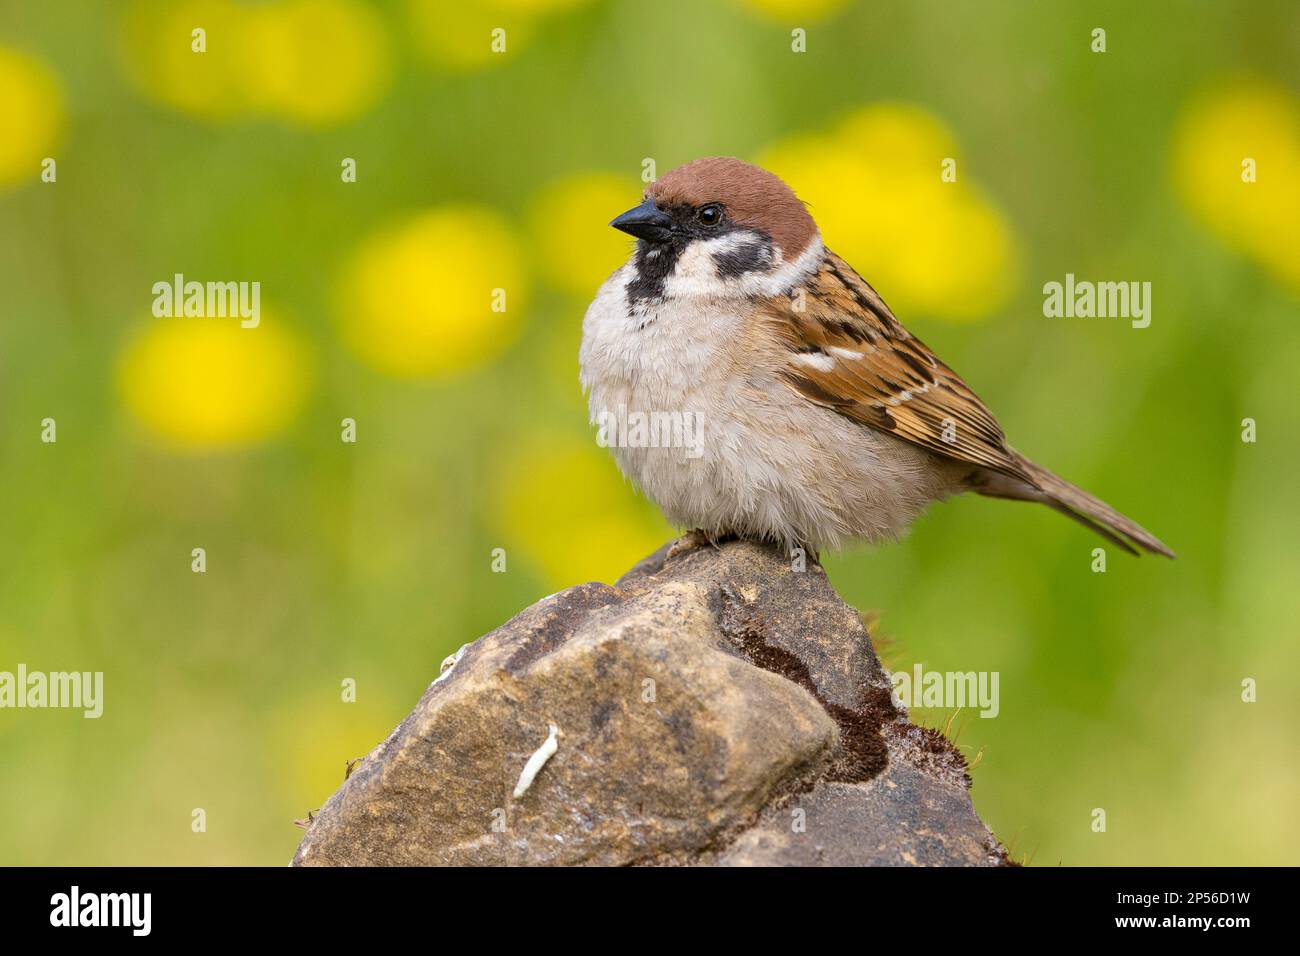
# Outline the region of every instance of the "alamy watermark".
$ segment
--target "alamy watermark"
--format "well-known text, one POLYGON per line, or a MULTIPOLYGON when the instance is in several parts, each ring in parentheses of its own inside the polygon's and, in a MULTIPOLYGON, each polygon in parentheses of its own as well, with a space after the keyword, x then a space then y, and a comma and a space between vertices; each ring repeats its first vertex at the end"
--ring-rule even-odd
POLYGON ((19 663, 15 672, 0 671, 0 708, 59 708, 82 709, 84 718, 99 718, 103 711, 103 672, 56 672, 28 671, 25 664, 19 663))
POLYGON ((52 927, 117 927, 130 928, 133 936, 150 936, 152 894, 148 892, 97 893, 81 891, 80 886, 72 885, 68 893, 55 893, 50 900, 51 910, 49 921, 52 927))
POLYGON ((999 694, 1000 672, 959 672, 925 671, 918 662, 911 672, 900 670, 891 674, 892 692, 896 705, 908 708, 916 707, 939 708, 978 708, 980 718, 995 718, 1000 710, 999 694))
POLYGON ((691 411, 629 411, 625 405, 619 405, 615 411, 602 410, 594 418, 598 428, 597 443, 605 448, 685 448, 687 458, 700 458, 703 452, 703 418, 699 413, 691 411))
POLYGON ((1050 318, 1130 318, 1132 328, 1147 328, 1151 323, 1151 282, 1124 281, 1108 282, 1076 281, 1074 273, 1066 273, 1065 282, 1049 281, 1043 287, 1044 300, 1043 315, 1050 318))
POLYGON ((260 322, 260 281, 201 282, 185 280, 183 274, 177 273, 170 282, 162 281, 154 283, 152 290, 154 297, 152 312, 155 317, 203 317, 214 318, 239 317, 241 328, 256 328, 260 322))

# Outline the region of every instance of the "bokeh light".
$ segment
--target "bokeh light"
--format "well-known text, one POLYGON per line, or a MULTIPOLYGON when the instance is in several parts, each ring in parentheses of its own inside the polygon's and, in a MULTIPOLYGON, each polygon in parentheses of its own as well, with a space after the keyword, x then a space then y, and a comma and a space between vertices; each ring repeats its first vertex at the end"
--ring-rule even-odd
POLYGON ((666 540, 672 530, 621 476, 606 449, 558 435, 538 436, 506 458, 500 468, 492 498, 494 517, 508 552, 519 551, 556 589, 587 581, 613 581, 666 540))
POLYGON ((364 113, 376 103, 388 85, 390 71, 387 35, 378 14, 357 0, 281 0, 249 11, 250 44, 256 51, 246 83, 250 98, 266 111, 308 125, 330 125, 344 122, 364 113))
POLYGON ((340 305, 343 335, 355 352, 379 371, 405 378, 442 377, 471 370, 509 345, 518 333, 529 291, 518 238, 503 218, 488 210, 467 205, 434 209, 387 227, 366 238, 349 261, 342 283, 340 305))
POLYGON ((53 72, 36 58, 11 48, 0 47, 0 89, 3 93, 4 101, 0 114, 0 187, 28 179, 35 180, 41 173, 40 163, 54 148, 64 121, 62 96, 53 72))
POLYGON ((237 319, 175 318, 153 320, 125 347, 119 363, 118 386, 128 411, 154 436, 173 448, 200 451, 253 444, 278 433, 294 420, 303 403, 311 380, 311 363, 304 345, 271 315, 263 314, 257 328, 241 328, 237 319))
POLYGON ((505 64, 527 47, 536 33, 541 19, 555 13, 562 13, 587 4, 591 0, 463 0, 453 3, 442 0, 406 0, 414 39, 418 48, 429 61, 442 68, 459 71, 471 71, 505 64))
POLYGON ((532 247, 540 258, 543 275, 557 288, 588 300, 610 274, 628 258, 633 242, 624 234, 609 227, 608 221, 638 203, 643 187, 636 178, 606 173, 585 173, 564 178, 546 185, 534 199, 531 215, 532 247))
POLYGON ((120 53, 126 73, 141 92, 167 107, 207 119, 224 119, 243 113, 252 106, 243 78, 251 55, 244 8, 227 0, 130 0, 122 15, 120 53), (193 30, 204 29, 206 53, 193 52, 193 30))
POLYGON ((256 5, 228 0, 131 0, 122 17, 120 53, 127 75, 142 93, 165 106, 205 119, 228 119, 266 114, 310 126, 336 125, 353 119, 372 107, 387 88, 391 72, 387 35, 379 14, 358 0, 272 0, 256 5), (195 52, 193 30, 203 29, 203 52, 195 52))
POLYGON ((738 0, 743 6, 767 18, 798 26, 798 22, 808 23, 820 21, 841 11, 847 4, 848 0, 738 0))
POLYGON ((1201 223, 1222 240, 1256 260, 1294 292, 1300 295, 1300 99, 1281 86, 1258 80, 1235 79, 1209 86, 1186 106, 1178 122, 1171 148, 1172 177, 1179 198, 1201 223))
POLYGON ((1018 253, 1010 225, 977 184, 972 183, 953 136, 936 117, 917 105, 889 103, 865 107, 851 114, 827 134, 798 136, 780 141, 762 152, 758 161, 791 183, 817 220, 828 246, 845 258, 875 286, 900 316, 927 315, 958 321, 980 319, 1004 304, 1016 286, 1018 253), (946 182, 940 177, 945 159, 956 159, 956 181, 946 182))

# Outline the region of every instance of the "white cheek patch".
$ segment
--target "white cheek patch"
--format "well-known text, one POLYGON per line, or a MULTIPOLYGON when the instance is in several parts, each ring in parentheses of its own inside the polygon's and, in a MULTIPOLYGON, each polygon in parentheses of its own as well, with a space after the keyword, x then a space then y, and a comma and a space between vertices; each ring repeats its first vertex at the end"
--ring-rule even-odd
POLYGON ((814 235, 803 251, 793 260, 785 260, 778 249, 772 267, 767 272, 750 274, 743 277, 736 283, 740 293, 745 296, 768 297, 788 294, 818 270, 825 254, 824 245, 819 233, 814 235))
POLYGON ((736 249, 745 240, 745 234, 733 233, 716 239, 696 240, 687 245, 678 259, 674 270, 665 283, 665 294, 669 297, 688 297, 715 296, 726 294, 728 287, 733 284, 718 279, 715 256, 736 249))
MULTIPOLYGON (((755 298, 787 294, 817 270, 826 253, 820 234, 815 234, 795 260, 785 260, 780 251, 774 249, 766 268, 727 277, 727 256, 755 243, 766 244, 766 238, 756 232, 742 230, 712 239, 698 239, 686 246, 663 283, 661 298, 668 300, 755 298)), ((661 250, 655 248, 646 253, 647 261, 657 256, 661 250)), ((628 282, 636 277, 634 267, 628 276, 628 282)))

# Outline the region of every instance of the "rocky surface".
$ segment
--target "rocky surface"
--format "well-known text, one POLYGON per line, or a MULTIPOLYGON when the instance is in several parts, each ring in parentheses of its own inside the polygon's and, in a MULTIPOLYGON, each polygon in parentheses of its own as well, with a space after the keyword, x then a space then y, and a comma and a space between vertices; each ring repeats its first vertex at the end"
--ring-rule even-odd
POLYGON ((1006 855, 972 808, 964 759, 940 733, 914 726, 891 698, 889 681, 857 612, 841 601, 815 562, 799 572, 780 553, 747 542, 670 553, 666 547, 635 567, 614 586, 587 583, 550 596, 465 648, 431 685, 410 715, 364 759, 314 818, 294 858, 294 865, 695 864, 742 865, 997 865, 1006 855))

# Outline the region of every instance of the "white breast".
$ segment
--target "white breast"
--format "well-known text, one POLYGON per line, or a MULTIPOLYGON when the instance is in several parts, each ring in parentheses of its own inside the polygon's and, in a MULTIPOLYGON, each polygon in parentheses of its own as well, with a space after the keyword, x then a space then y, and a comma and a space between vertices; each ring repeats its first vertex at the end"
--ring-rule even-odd
POLYGON ((896 537, 929 502, 952 491, 949 479, 937 475, 928 453, 811 404, 797 395, 779 378, 780 355, 767 360, 753 329, 745 327, 745 300, 699 296, 666 299, 649 308, 629 310, 624 287, 635 274, 630 263, 609 278, 585 314, 580 355, 581 381, 589 396, 590 419, 633 413, 694 416, 703 428, 697 447, 610 447, 622 471, 661 507, 668 519, 679 526, 765 538, 787 545, 836 546, 845 538, 896 537))
POLYGON ((615 389, 608 397, 617 400, 619 386, 637 390, 642 401, 674 402, 717 373, 722 346, 741 324, 734 308, 727 308, 727 303, 696 299, 671 298, 650 308, 630 310, 624 287, 633 276, 631 263, 614 273, 601 288, 584 317, 581 353, 582 381, 585 390, 615 389))

